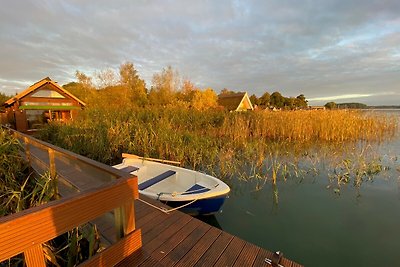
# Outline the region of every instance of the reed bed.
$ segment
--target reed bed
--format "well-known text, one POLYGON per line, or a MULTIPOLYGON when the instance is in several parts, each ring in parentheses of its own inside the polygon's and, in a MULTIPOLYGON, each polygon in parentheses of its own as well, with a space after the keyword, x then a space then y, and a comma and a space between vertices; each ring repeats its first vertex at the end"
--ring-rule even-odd
POLYGON ((238 175, 247 179, 254 177, 261 179, 269 179, 275 183, 278 177, 297 176, 303 173, 315 172, 321 155, 314 156, 313 149, 328 146, 331 153, 331 147, 343 148, 345 144, 380 142, 394 137, 397 132, 398 122, 394 117, 371 115, 362 112, 342 110, 328 111, 310 111, 306 110, 274 112, 266 111, 239 113, 232 113, 212 109, 202 112, 185 108, 168 107, 128 108, 121 110, 117 107, 111 107, 106 110, 89 108, 83 112, 78 120, 66 124, 51 123, 39 133, 39 137, 44 140, 107 164, 114 164, 120 162, 122 152, 137 154, 148 157, 168 159, 182 162, 184 166, 209 172, 228 179, 234 175, 238 175), (299 157, 309 158, 306 170, 299 168, 299 157))
POLYGON ((240 114, 231 115, 230 119, 226 121, 219 130, 218 136, 227 136, 235 140, 239 139, 247 141, 252 138, 261 138, 265 141, 302 142, 339 142, 364 140, 373 141, 380 141, 388 137, 393 136, 396 131, 397 120, 393 117, 379 116, 367 116, 360 111, 338 110, 317 111, 315 110, 301 110, 297 111, 277 112, 260 112, 252 113, 247 116, 240 114))

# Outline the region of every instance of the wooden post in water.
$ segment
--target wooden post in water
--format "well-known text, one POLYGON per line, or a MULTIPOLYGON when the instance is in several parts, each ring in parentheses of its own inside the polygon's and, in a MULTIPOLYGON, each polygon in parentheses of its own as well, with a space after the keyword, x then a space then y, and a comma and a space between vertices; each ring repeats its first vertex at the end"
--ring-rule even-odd
POLYGON ((48 148, 49 162, 50 177, 51 177, 53 184, 54 191, 54 195, 57 199, 58 197, 58 188, 56 168, 55 161, 54 151, 52 148, 48 148))

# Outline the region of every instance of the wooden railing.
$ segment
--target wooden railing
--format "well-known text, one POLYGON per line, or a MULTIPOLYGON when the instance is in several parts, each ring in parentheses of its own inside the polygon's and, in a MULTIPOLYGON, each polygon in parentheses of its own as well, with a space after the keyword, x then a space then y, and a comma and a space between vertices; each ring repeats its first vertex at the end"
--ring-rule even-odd
POLYGON ((40 163, 42 168, 48 170, 54 182, 54 187, 58 189, 57 182, 58 173, 56 159, 62 158, 66 161, 77 164, 85 169, 91 169, 104 183, 98 187, 82 191, 77 188, 78 193, 59 199, 37 207, 28 209, 18 213, 0 218, 0 262, 23 252, 27 266, 45 266, 45 260, 42 247, 43 243, 56 237, 80 225, 88 222, 114 209, 115 225, 118 241, 83 264, 93 266, 111 266, 117 263, 137 249, 141 247, 141 231, 135 229, 134 205, 133 200, 138 198, 137 177, 123 172, 103 164, 52 145, 16 131, 8 129, 16 138, 20 140, 27 160, 32 164, 40 163), (34 161, 33 148, 47 151, 47 163, 37 158, 34 161))
POLYGON ((0 262, 24 252, 25 259, 27 266, 46 266, 42 247, 42 243, 52 239, 78 226, 96 218, 101 215, 118 207, 122 207, 124 218, 123 222, 124 237, 114 244, 85 262, 83 265, 98 266, 112 266, 114 265, 141 247, 141 231, 135 229, 133 207, 133 200, 138 197, 137 182, 137 177, 130 177, 132 178, 116 180, 109 185, 79 193, 75 196, 71 196, 64 199, 61 199, 11 215, 0 218, 0 262))
POLYGON ((32 163, 34 155, 33 156, 31 152, 32 148, 40 149, 48 154, 48 162, 45 162, 46 166, 50 172, 51 176, 55 178, 57 173, 57 168, 55 162, 55 158, 62 158, 70 160, 75 163, 79 163, 90 169, 99 171, 103 179, 108 178, 108 181, 124 177, 128 177, 130 175, 110 166, 101 163, 96 161, 72 152, 40 140, 28 135, 3 126, 6 129, 19 140, 22 146, 25 153, 26 158, 29 163, 32 163))

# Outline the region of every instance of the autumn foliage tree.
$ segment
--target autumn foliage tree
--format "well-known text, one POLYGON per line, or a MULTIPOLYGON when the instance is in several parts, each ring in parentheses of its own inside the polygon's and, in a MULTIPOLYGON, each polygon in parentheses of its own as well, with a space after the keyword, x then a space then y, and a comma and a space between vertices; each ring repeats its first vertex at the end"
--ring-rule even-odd
POLYGON ((146 86, 144 80, 140 79, 139 75, 132 62, 126 62, 121 64, 119 69, 120 77, 120 84, 127 89, 130 98, 132 102, 140 106, 146 105, 147 101, 147 91, 146 86))
POLYGON ((169 67, 163 69, 161 73, 154 74, 152 81, 152 86, 149 95, 149 100, 151 104, 158 105, 165 105, 172 104, 175 100, 176 93, 180 87, 180 80, 178 74, 178 72, 173 70, 171 66, 167 66, 169 67))
POLYGON ((194 95, 191 104, 192 107, 197 110, 205 110, 210 108, 214 108, 218 106, 218 101, 217 103, 218 98, 217 94, 210 88, 208 88, 203 91, 199 90, 195 90, 194 95))

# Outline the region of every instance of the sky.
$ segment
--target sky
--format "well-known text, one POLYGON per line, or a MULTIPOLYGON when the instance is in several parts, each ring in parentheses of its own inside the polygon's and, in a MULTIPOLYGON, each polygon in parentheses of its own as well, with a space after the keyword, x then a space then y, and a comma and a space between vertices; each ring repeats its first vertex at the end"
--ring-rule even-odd
POLYGON ((138 0, 134 1, 85 0, 17 1, 0 0, 0 92, 12 95, 23 90, 35 82, 48 76, 62 85, 76 80, 74 73, 78 70, 92 76, 95 72, 110 68, 117 71, 121 63, 128 61, 133 63, 149 89, 153 75, 169 65, 178 71, 182 78, 188 79, 201 88, 213 88, 217 93, 224 88, 236 91, 243 91, 260 96, 265 92, 279 91, 285 96, 305 95, 311 105, 319 105, 331 101, 339 103, 348 102, 360 102, 372 105, 400 105, 400 0, 356 0, 332 1, 328 0, 258 1, 169 1, 138 0))

